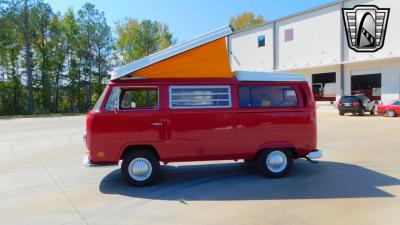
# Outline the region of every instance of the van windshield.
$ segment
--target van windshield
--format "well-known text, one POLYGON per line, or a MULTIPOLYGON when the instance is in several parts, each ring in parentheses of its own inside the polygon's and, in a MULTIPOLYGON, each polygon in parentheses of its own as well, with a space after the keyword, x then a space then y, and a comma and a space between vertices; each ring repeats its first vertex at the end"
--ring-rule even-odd
POLYGON ((100 109, 101 103, 103 100, 106 92, 106 88, 105 88, 97 101, 93 108, 95 110, 96 110, 100 109))

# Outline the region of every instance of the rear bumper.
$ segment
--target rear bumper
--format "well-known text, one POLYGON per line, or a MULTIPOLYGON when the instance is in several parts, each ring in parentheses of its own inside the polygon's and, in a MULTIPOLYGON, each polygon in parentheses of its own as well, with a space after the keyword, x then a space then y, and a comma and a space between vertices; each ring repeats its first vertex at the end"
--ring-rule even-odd
POLYGON ((338 108, 339 111, 343 112, 347 112, 356 113, 361 111, 361 108, 338 108))
POLYGON ((317 159, 322 158, 322 151, 317 149, 316 151, 311 152, 306 156, 310 159, 317 159))
POLYGON ((85 154, 83 158, 83 165, 86 167, 92 167, 109 166, 115 166, 118 164, 116 163, 105 162, 103 163, 94 163, 89 159, 88 155, 85 154))

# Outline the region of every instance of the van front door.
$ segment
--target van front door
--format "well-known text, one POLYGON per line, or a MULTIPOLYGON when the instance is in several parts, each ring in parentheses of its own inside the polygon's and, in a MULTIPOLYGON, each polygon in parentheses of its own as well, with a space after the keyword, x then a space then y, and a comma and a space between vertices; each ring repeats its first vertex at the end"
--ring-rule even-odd
POLYGON ((159 87, 152 86, 144 87, 114 87, 109 96, 105 106, 105 112, 96 115, 96 133, 94 142, 99 148, 106 149, 120 149, 129 145, 140 144, 138 145, 159 143, 163 140, 164 136, 163 113, 159 106, 159 87))

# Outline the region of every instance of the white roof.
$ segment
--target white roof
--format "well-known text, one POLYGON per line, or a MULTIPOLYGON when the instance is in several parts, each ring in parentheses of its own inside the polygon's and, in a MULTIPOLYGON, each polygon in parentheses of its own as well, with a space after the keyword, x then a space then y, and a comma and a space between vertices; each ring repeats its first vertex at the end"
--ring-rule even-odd
POLYGON ((306 81, 304 77, 305 76, 301 74, 291 73, 271 72, 266 72, 246 71, 234 71, 235 78, 239 81, 306 81))
POLYGON ((233 33, 233 29, 229 25, 224 27, 220 28, 208 33, 202 35, 194 39, 180 43, 163 50, 159 51, 155 53, 132 62, 126 65, 120 67, 114 70, 111 74, 111 80, 115 80, 135 71, 139 70, 143 68, 161 61, 181 53, 200 46, 223 37, 225 37, 233 33))

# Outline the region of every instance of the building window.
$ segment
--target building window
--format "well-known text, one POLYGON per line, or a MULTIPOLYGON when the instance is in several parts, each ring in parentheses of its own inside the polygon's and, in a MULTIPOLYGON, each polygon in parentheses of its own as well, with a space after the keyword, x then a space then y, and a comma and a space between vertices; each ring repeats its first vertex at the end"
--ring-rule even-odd
POLYGON ((290 86, 243 86, 239 88, 239 103, 241 108, 255 108, 278 107, 295 107, 299 105, 297 96, 294 88, 290 86))
POLYGON ((169 104, 170 108, 175 109, 190 109, 197 108, 201 109, 210 108, 231 108, 231 92, 229 86, 170 86, 169 91, 169 104))
POLYGON ((258 36, 258 47, 264 47, 265 45, 265 35, 262 35, 258 36))
POLYGON ((288 29, 284 31, 285 35, 285 42, 288 42, 293 40, 294 38, 294 33, 293 28, 289 29, 288 29))

